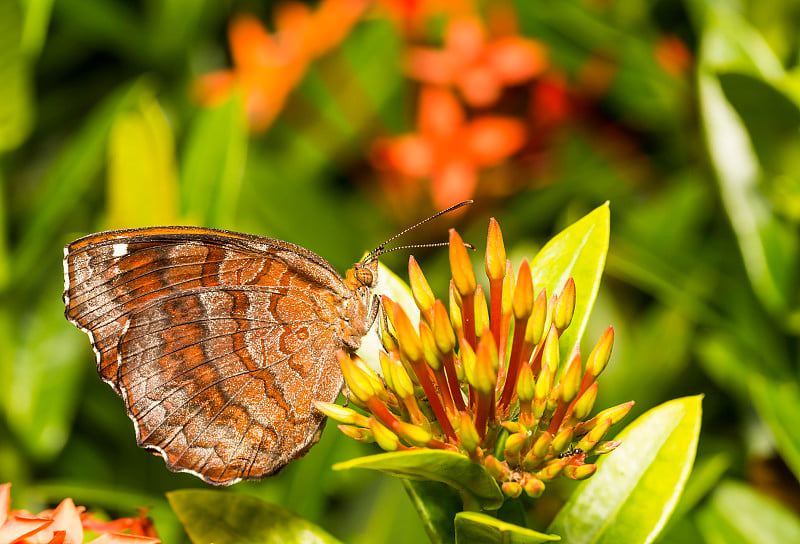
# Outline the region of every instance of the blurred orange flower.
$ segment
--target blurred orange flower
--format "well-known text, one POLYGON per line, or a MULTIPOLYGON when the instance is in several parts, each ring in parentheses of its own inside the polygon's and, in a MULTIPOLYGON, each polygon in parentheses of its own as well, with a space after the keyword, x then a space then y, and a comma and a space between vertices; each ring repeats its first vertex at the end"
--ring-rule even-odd
POLYGON ((423 31, 425 22, 428 17, 440 15, 461 15, 474 12, 474 4, 472 0, 376 0, 376 4, 381 5, 390 18, 394 20, 405 31, 412 34, 423 31))
POLYGON ((290 92, 299 84, 312 60, 328 52, 343 40, 368 6, 368 0, 322 0, 314 12, 307 4, 299 2, 287 2, 277 5, 274 16, 275 34, 270 34, 259 20, 249 15, 236 16, 230 23, 229 38, 233 68, 210 73, 197 78, 194 85, 195 94, 202 105, 211 106, 221 103, 237 88, 242 91, 251 130, 255 132, 265 131, 282 109, 290 92))
POLYGON ((490 106, 498 100, 504 87, 522 84, 543 73, 547 66, 546 49, 538 42, 512 33, 489 39, 484 23, 474 15, 451 20, 445 29, 444 48, 414 47, 410 49, 407 61, 407 71, 410 77, 429 84, 456 87, 469 105, 476 107, 490 106))
POLYGON ((673 76, 678 77, 685 75, 690 67, 692 62, 692 55, 688 48, 680 38, 674 35, 668 34, 660 37, 656 42, 654 46, 654 54, 657 61, 664 71, 673 76))
POLYGON ((524 123, 516 119, 501 116, 483 115, 467 121, 465 113, 459 101, 451 91, 435 87, 423 87, 420 93, 417 121, 418 133, 407 134, 395 138, 378 140, 373 147, 372 159, 375 167, 389 175, 412 181, 430 177, 432 198, 437 209, 444 209, 457 202, 468 199, 474 194, 477 185, 479 169, 498 164, 523 147, 526 137, 526 129, 524 123))
POLYGON ((84 529, 103 534, 90 542, 97 544, 159 544, 160 542, 151 522, 143 514, 138 518, 126 518, 106 523, 99 521, 84 513, 84 508, 76 505, 67 497, 54 509, 35 514, 22 510, 10 511, 10 483, 0 485, 0 543, 17 544, 80 544, 84 542, 84 529), (122 534, 120 530, 130 530, 129 534, 122 534))

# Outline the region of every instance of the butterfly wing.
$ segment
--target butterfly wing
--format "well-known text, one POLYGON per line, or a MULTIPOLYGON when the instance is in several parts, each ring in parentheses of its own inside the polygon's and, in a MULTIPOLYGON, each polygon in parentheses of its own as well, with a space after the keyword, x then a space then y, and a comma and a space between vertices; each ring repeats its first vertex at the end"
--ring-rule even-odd
POLYGON ((138 444, 159 451, 172 470, 190 471, 216 486, 265 477, 304 453, 314 442, 324 418, 312 407, 313 398, 333 402, 343 383, 334 355, 352 333, 348 319, 363 320, 363 304, 356 300, 336 271, 318 255, 282 241, 210 229, 164 227, 101 233, 77 240, 64 249, 66 317, 89 335, 96 354, 98 374, 121 396, 136 427, 138 444))

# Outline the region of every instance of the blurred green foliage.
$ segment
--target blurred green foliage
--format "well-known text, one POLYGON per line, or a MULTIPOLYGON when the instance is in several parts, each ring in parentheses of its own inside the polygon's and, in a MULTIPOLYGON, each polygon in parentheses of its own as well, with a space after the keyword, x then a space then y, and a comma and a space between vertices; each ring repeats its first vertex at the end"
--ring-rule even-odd
MULTIPOLYGON (((162 460, 138 449, 120 399, 96 377, 87 337, 63 319, 61 247, 75 237, 102 229, 182 222, 237 230, 289 240, 321 254, 340 271, 410 221, 430 214, 427 204, 409 210, 390 204, 366 157, 372 139, 413 126, 412 84, 401 76, 402 39, 395 26, 379 17, 363 20, 337 49, 314 64, 269 132, 249 136, 238 95, 212 110, 196 106, 189 91, 194 77, 228 64, 224 30, 232 14, 251 10, 268 22, 270 7, 256 2, 77 0, 0 0, 0 482, 12 481, 14 506, 37 510, 68 496, 92 509, 122 516, 148 504, 164 543, 188 539, 164 496, 171 489, 205 487, 196 477, 166 472, 162 460)), ((798 5, 774 0, 514 1, 521 32, 546 44, 553 69, 577 79, 591 59, 601 58, 614 71, 609 86, 589 99, 544 151, 546 168, 518 165, 513 193, 482 188, 468 213, 448 220, 481 249, 488 216, 498 217, 511 254, 532 257, 547 238, 605 201, 611 201, 612 229, 606 273, 583 340, 588 348, 609 324, 615 326, 617 345, 603 380, 598 407, 636 399, 636 414, 676 396, 704 394, 704 418, 696 469, 661 542, 793 542, 798 536, 800 437, 797 430, 800 314, 798 224, 800 217, 800 46, 798 5), (660 37, 678 35, 692 56, 687 73, 667 72, 653 53, 660 37)), ((330 464, 377 451, 329 429, 309 455, 264 482, 238 484, 234 491, 266 500, 320 525, 337 538, 352 543, 423 541, 426 535, 401 484, 389 477, 357 471, 332 472, 330 464)), ((565 485, 537 501, 524 501, 530 528, 544 530, 572 488, 565 485)), ((446 293, 447 252, 435 250, 415 252, 439 297, 446 293)), ((446 219, 410 237, 409 242, 444 240, 446 219)), ((405 256, 394 254, 384 259, 392 269, 403 270, 405 256)))

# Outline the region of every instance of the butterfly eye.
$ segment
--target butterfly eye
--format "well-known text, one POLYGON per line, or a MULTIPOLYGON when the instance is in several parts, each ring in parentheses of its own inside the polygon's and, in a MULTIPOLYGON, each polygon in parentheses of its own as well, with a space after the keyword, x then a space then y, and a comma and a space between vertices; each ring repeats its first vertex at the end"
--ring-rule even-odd
POLYGON ((355 268, 355 277, 362 285, 367 286, 371 286, 373 282, 373 275, 372 271, 368 268, 362 266, 355 268))

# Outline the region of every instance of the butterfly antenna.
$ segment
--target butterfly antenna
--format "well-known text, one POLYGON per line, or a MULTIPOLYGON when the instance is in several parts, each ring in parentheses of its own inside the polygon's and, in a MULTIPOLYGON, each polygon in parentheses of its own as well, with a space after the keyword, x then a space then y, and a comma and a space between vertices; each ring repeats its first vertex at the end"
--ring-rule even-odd
MULTIPOLYGON (((444 210, 442 210, 433 215, 428 217, 396 234, 381 244, 366 256, 363 262, 366 263, 371 261, 384 253, 401 249, 424 247, 438 247, 448 245, 448 243, 442 243, 402 246, 387 250, 384 249, 386 245, 398 238, 432 220, 437 218, 442 215, 453 211, 462 207, 473 203, 473 200, 467 200, 456 204, 444 210)), ((472 246, 467 246, 473 249, 472 246)))

